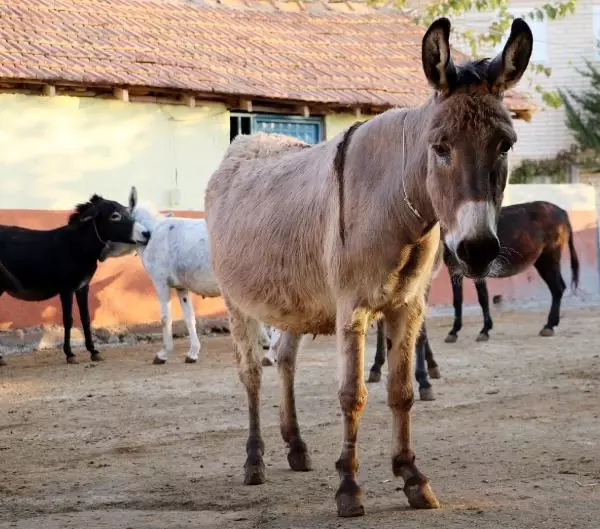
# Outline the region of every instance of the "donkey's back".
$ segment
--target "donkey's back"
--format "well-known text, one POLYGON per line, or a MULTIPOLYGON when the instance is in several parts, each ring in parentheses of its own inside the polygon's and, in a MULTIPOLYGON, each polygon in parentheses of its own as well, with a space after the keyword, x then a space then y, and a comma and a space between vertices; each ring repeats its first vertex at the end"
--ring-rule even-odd
POLYGON ((335 314, 334 302, 327 276, 326 242, 329 225, 329 199, 334 179, 329 177, 335 147, 328 143, 311 146, 298 140, 282 135, 260 133, 236 138, 229 148, 221 164, 209 182, 206 192, 207 221, 211 230, 212 263, 225 296, 245 305, 241 307, 268 323, 299 332, 333 332, 335 314))
POLYGON ((161 220, 154 229, 149 243, 143 251, 142 261, 146 270, 150 272, 154 280, 161 280, 171 288, 186 289, 205 297, 215 297, 221 296, 212 269, 210 259, 210 251, 206 223, 204 219, 192 219, 171 217, 161 220))

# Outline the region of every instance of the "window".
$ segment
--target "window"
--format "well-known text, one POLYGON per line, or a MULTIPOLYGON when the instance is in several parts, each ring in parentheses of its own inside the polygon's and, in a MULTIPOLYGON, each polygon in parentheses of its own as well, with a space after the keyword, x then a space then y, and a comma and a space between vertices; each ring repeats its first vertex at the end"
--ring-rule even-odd
MULTIPOLYGON (((547 43, 547 20, 541 21, 535 18, 533 19, 527 15, 532 11, 532 8, 511 8, 507 10, 514 17, 521 17, 525 19, 531 29, 533 36, 533 48, 531 58, 531 62, 537 64, 544 64, 548 62, 547 43)), ((496 53, 501 52, 507 41, 511 30, 509 29, 499 45, 496 48, 496 53)))
POLYGON ((597 6, 593 6, 593 28, 594 36, 595 58, 600 60, 600 6, 595 5, 597 6))
POLYGON ((318 117, 305 118, 292 116, 260 114, 252 115, 235 114, 230 117, 230 142, 239 134, 251 134, 256 132, 279 133, 294 137, 311 144, 319 143, 323 138, 323 126, 322 119, 318 117))

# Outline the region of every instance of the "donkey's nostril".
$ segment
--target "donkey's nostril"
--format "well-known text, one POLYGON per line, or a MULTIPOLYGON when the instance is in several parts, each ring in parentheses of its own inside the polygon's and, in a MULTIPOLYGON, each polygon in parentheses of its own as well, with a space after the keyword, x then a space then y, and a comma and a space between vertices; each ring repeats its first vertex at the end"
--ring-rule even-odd
POLYGON ((496 236, 491 235, 486 237, 474 239, 467 239, 463 240, 458 244, 456 252, 459 259, 465 263, 469 270, 469 275, 478 276, 483 275, 490 264, 498 255, 500 249, 499 242, 496 236))
POLYGON ((151 233, 150 231, 143 231, 142 234, 142 236, 148 240, 149 240, 151 233))

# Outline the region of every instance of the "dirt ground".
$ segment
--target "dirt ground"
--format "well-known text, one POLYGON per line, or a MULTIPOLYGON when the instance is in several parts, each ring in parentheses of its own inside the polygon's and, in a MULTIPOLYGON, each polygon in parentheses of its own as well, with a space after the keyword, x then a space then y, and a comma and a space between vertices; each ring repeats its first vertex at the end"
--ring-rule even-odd
MULTIPOLYGON (((214 528, 395 528, 399 527, 458 528, 600 528, 600 309, 566 309, 555 338, 537 337, 546 313, 532 312, 496 313, 492 339, 487 343, 475 343, 481 316, 468 316, 457 344, 442 343, 451 321, 447 316, 428 319, 428 330, 443 378, 434 382, 437 401, 415 403, 413 410, 413 440, 418 464, 430 480, 443 508, 435 511, 412 511, 391 472, 389 447, 391 438, 390 414, 386 406, 384 382, 369 386, 369 403, 361 421, 359 436, 360 479, 365 495, 366 517, 355 519, 338 519, 333 496, 338 483, 333 464, 340 451, 341 428, 336 389, 336 357, 332 338, 307 339, 300 355, 296 387, 300 423, 311 453, 314 471, 294 474, 287 466, 285 447, 279 436, 276 368, 264 369, 262 417, 266 448, 267 484, 253 487, 242 486, 247 420, 245 394, 238 380, 229 336, 205 338, 199 364, 183 364, 188 341, 178 339, 173 359, 163 367, 150 364, 159 344, 104 348, 105 363, 91 366, 85 351, 78 352, 80 365, 67 365, 59 350, 9 356, 0 373, 0 527, 31 529, 102 528, 137 529, 214 528)), ((368 336, 367 370, 373 360, 375 335, 368 336)))

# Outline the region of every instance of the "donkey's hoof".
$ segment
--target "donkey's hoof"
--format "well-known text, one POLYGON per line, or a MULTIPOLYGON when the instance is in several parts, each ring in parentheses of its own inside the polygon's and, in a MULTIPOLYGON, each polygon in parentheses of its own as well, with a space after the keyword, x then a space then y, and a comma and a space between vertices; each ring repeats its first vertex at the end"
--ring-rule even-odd
POLYGON ((265 466, 262 460, 258 464, 253 464, 245 463, 245 468, 244 485, 259 485, 265 483, 265 466))
POLYGON ((436 509, 441 507, 431 488, 428 483, 412 483, 411 485, 410 480, 405 484, 404 491, 406 496, 411 507, 417 509, 436 509))
POLYGON ((74 355, 70 356, 68 356, 66 360, 68 364, 77 364, 79 363, 74 355))
POLYGON ((545 327, 540 331, 539 335, 545 337, 550 337, 554 336, 554 330, 550 328, 545 327))
POLYGON ((185 359, 185 363, 196 363, 198 359, 197 358, 189 357, 191 356, 186 356, 185 359))
POLYGON ((271 359, 266 356, 264 356, 261 361, 262 366, 264 366, 266 367, 274 365, 271 359))
POLYGON ((93 362, 97 362, 104 361, 104 358, 100 355, 101 354, 97 352, 92 354, 91 355, 91 361, 93 362))
POLYGON ((428 368, 428 373, 430 378, 435 379, 440 379, 441 377, 441 372, 438 365, 434 367, 428 368))
POLYGON ((375 383, 380 381, 381 379, 381 372, 371 371, 370 370, 369 376, 367 382, 370 383, 375 383))
POLYGON ((166 363, 166 359, 159 358, 158 356, 155 356, 153 360, 153 364, 161 365, 166 363))
POLYGON ((3 359, 5 358, 0 357, 0 366, 6 366, 7 364, 7 362, 3 359))
POLYGON ((432 401, 436 400, 435 397, 434 392, 432 387, 428 387, 430 388, 419 388, 419 390, 420 400, 425 401, 432 401))
POLYGON ((476 340, 476 342, 485 342, 489 340, 489 335, 486 333, 481 332, 477 337, 476 340))
POLYGON ((454 343, 456 342, 458 337, 457 336, 456 334, 448 334, 444 341, 446 342, 444 343, 454 343))
POLYGON ((356 517, 365 515, 365 510, 360 496, 354 495, 347 493, 341 493, 336 496, 336 500, 338 515, 340 517, 356 517))
POLYGON ((309 455, 306 451, 301 451, 297 450, 295 451, 290 451, 287 456, 288 462, 290 467, 293 471, 304 472, 312 470, 312 464, 311 459, 309 455))

